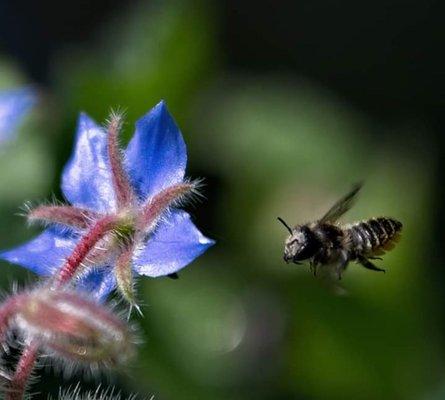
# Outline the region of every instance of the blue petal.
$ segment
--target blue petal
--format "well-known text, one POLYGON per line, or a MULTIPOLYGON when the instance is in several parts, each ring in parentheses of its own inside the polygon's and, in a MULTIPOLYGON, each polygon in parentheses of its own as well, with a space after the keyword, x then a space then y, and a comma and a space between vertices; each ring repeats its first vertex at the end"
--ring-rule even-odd
POLYGON ((10 136, 36 101, 36 94, 30 87, 4 91, 0 92, 0 142, 10 138, 10 136))
POLYGON ((136 123, 136 131, 125 152, 127 167, 133 186, 140 197, 144 200, 167 187, 183 181, 187 159, 185 144, 180 131, 167 109, 165 102, 162 101, 136 123))
POLYGON ((187 265, 213 245, 214 241, 202 235, 202 234, 191 221, 190 215, 183 211, 175 211, 172 212, 167 221, 159 226, 154 233, 148 240, 147 244, 137 255, 133 261, 135 270, 138 274, 145 275, 152 277, 164 276, 176 272, 187 265))
POLYGON ((107 133, 90 118, 85 114, 81 113, 79 120, 75 142, 75 148, 71 157, 66 165, 62 175, 62 190, 67 200, 72 204, 102 212, 109 212, 115 210, 115 198, 112 180, 111 170, 109 165, 107 149, 107 133))
POLYGON ((0 253, 0 258, 14 264, 20 265, 34 272, 39 275, 50 275, 60 268, 65 258, 70 254, 76 243, 76 239, 67 232, 61 232, 60 229, 50 228, 32 240, 14 249, 4 251, 0 253))
POLYGON ((77 286, 78 289, 87 293, 92 296, 96 299, 101 302, 105 301, 110 292, 113 291, 116 286, 116 282, 112 267, 109 266, 98 269, 94 269, 79 280, 77 286))

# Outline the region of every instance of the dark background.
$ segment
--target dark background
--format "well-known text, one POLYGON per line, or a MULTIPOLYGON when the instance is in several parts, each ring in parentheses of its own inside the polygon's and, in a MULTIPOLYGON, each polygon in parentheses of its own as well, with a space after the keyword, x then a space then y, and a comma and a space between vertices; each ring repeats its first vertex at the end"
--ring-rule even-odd
MULTIPOLYGON (((137 391, 158 398, 305 399, 442 398, 445 394, 445 333, 444 206, 445 202, 444 151, 445 38, 443 2, 436 1, 290 1, 160 2, 114 1, 74 2, 0 0, 0 53, 20 74, 18 81, 39 83, 45 100, 35 123, 42 137, 31 151, 45 156, 50 177, 42 173, 42 186, 4 198, 0 216, 18 226, 25 223, 10 215, 24 201, 44 198, 58 192, 59 172, 69 154, 77 111, 84 109, 102 121, 111 105, 128 107, 129 125, 159 99, 165 97, 184 132, 190 154, 190 175, 206 177, 206 200, 192 211, 198 226, 220 243, 191 267, 177 283, 149 281, 140 287, 145 301, 151 303, 142 326, 148 337, 133 377, 116 380, 125 392, 137 391), (381 277, 353 266, 345 283, 349 296, 337 297, 315 283, 307 271, 281 265, 281 248, 285 233, 273 221, 279 213, 291 223, 316 217, 357 180, 366 179, 363 204, 352 216, 365 219, 377 213, 392 214, 405 222, 404 246, 384 259, 391 273, 381 277), (211 339, 226 331, 236 336, 237 329, 243 332, 231 350, 215 351, 211 339), (206 318, 210 327, 208 348, 198 348, 203 339, 195 330, 207 329, 206 318), (190 335, 185 339, 178 333, 163 337, 164 329, 190 335), (184 298, 177 318, 175 304, 184 298), (281 143, 287 143, 285 153, 280 151, 281 143), (188 364, 198 364, 190 374, 188 364), (127 63, 118 64, 131 52, 127 63)), ((0 230, 6 248, 32 235, 21 228, 11 236, 5 227, 0 230)), ((55 394, 60 376, 47 374, 55 394)), ((37 383, 38 391, 47 392, 49 387, 37 383)), ((12 277, 19 269, 5 266, 12 277)), ((20 151, 20 143, 10 151, 20 151)))

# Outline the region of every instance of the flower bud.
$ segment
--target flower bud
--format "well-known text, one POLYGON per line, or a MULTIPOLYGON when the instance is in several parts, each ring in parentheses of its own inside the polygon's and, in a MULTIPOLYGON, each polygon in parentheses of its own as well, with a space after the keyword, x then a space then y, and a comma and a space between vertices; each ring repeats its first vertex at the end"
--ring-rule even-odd
POLYGON ((50 354, 70 361, 96 365, 115 366, 128 360, 134 353, 131 329, 119 318, 114 315, 109 309, 80 293, 63 290, 54 290, 46 288, 42 288, 31 292, 25 297, 15 317, 15 324, 24 337, 26 341, 38 341, 42 349, 50 354))
POLYGON ((120 391, 116 390, 113 386, 103 387, 99 386, 96 390, 92 391, 83 391, 80 383, 63 391, 62 388, 59 392, 58 400, 137 400, 138 397, 134 394, 129 396, 123 396, 120 391))

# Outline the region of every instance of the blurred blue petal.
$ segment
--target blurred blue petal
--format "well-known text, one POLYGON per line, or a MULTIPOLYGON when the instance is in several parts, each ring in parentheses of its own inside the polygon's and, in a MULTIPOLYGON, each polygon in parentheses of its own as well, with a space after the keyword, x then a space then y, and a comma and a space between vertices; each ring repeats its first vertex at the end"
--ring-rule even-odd
POLYGON ((103 268, 94 269, 79 279, 77 286, 78 289, 87 293, 92 296, 96 299, 100 301, 105 301, 110 292, 114 290, 116 286, 116 282, 115 275, 111 273, 112 267, 108 266, 103 268))
POLYGON ((82 112, 79 119, 75 143, 75 148, 70 159, 66 165, 62 175, 62 190, 66 198, 71 204, 95 210, 101 212, 112 212, 115 208, 115 199, 112 181, 112 176, 108 160, 107 147, 107 134, 105 130, 99 126, 89 117, 82 112))
POLYGON ((147 114, 137 121, 135 133, 126 150, 126 161, 131 181, 138 195, 144 200, 152 196, 161 190, 172 185, 182 182, 184 177, 187 159, 185 144, 180 131, 167 109, 165 102, 161 101, 147 114))
POLYGON ((36 94, 30 87, 3 91, 0 92, 0 143, 10 138, 14 131, 27 113, 36 102, 36 94))
POLYGON ((183 211, 172 211, 166 222, 160 224, 154 233, 148 240, 146 246, 138 253, 133 261, 135 271, 139 274, 154 277, 162 276, 174 273, 187 265, 213 245, 214 241, 204 236, 196 227, 192 222, 189 214, 183 211))
POLYGON ((70 254, 74 247, 76 242, 72 235, 66 231, 64 232, 56 228, 49 228, 37 237, 26 243, 13 249, 0 252, 0 258, 11 263, 20 265, 40 275, 50 275, 59 269, 66 257, 70 254))

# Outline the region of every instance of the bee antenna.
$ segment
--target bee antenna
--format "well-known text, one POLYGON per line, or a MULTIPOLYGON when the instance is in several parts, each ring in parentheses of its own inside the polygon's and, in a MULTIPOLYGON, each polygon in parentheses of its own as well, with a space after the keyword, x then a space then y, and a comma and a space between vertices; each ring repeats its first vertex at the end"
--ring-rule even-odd
POLYGON ((278 221, 282 223, 286 228, 289 232, 291 234, 292 234, 292 230, 289 226, 282 218, 278 217, 277 216, 278 221))

